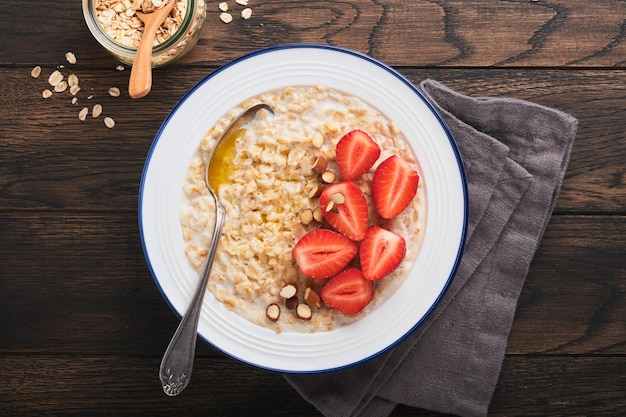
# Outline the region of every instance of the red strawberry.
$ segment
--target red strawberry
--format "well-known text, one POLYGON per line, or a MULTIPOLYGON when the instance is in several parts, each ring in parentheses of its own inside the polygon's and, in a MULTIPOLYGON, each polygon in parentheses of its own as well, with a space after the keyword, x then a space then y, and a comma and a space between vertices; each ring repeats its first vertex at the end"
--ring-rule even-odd
POLYGON ((386 276, 398 267, 404 258, 406 253, 406 243, 403 237, 393 232, 378 226, 371 226, 367 231, 365 237, 360 244, 360 260, 363 276, 370 281, 379 280, 386 276))
POLYGON ((364 238, 368 223, 368 209, 367 202, 365 197, 357 185, 352 182, 341 182, 332 184, 325 189, 320 196, 320 206, 323 212, 325 220, 337 231, 352 240, 359 241, 364 238), (333 204, 330 208, 328 204, 333 204))
POLYGON ((297 263, 300 270, 304 275, 317 279, 324 279, 335 275, 342 271, 352 260, 355 256, 358 250, 356 243, 338 233, 331 230, 323 229, 317 229, 308 233, 301 238, 292 249, 292 257, 297 263))
POLYGON ((354 314, 362 310, 371 300, 373 296, 373 286, 371 281, 366 280, 358 269, 354 268, 350 268, 329 280, 322 290, 321 297, 326 304, 346 314, 354 314))
POLYGON ((404 210, 410 203, 417 191, 419 180, 418 173, 412 168, 400 157, 393 155, 381 163, 377 168, 374 174, 372 182, 372 196, 375 208, 379 215, 384 218, 390 219, 396 216, 404 210))
POLYGON ((339 169, 344 180, 349 181, 353 180, 360 176, 369 170, 378 159, 381 151, 379 147, 366 132, 358 129, 345 134, 336 145, 336 157, 339 169))

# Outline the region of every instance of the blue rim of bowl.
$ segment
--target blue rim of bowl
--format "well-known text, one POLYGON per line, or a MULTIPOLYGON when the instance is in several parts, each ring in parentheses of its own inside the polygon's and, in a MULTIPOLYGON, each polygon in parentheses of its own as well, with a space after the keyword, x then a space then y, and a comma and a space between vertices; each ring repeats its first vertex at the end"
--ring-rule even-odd
POLYGON ((403 75, 386 64, 365 54, 343 47, 320 44, 284 44, 260 49, 243 55, 221 66, 206 76, 187 92, 182 97, 168 115, 161 125, 149 150, 143 170, 140 184, 138 204, 138 219, 140 236, 143 252, 151 274, 159 290, 169 306, 178 317, 183 317, 171 303, 162 288, 150 261, 144 238, 142 223, 142 204, 145 179, 152 155, 159 141, 163 130, 182 103, 202 85, 215 76, 240 62, 256 56, 286 49, 323 49, 354 56, 377 66, 393 75, 415 93, 426 105, 439 122, 449 141, 452 150, 456 158, 461 179, 463 195, 463 211, 464 215, 462 231, 456 257, 448 278, 439 295, 424 315, 402 336, 379 351, 365 358, 344 365, 326 369, 310 371, 296 371, 266 367, 238 357, 216 346, 204 336, 197 334, 203 341, 226 356, 245 364, 268 371, 284 374, 315 374, 326 373, 353 367, 368 361, 388 351, 403 341, 417 329, 430 315, 437 306, 448 289, 458 269, 463 252, 469 223, 469 202, 467 180, 461 155, 453 136, 447 125, 433 105, 415 85, 403 75))

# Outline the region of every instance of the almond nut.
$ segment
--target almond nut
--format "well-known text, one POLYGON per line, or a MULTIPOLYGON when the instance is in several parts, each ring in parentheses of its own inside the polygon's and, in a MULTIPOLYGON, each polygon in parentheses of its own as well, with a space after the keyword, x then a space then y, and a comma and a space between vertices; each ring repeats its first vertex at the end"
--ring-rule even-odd
POLYGON ((279 292, 280 297, 287 299, 294 297, 297 293, 297 286, 292 283, 288 283, 284 285, 283 286, 279 292))
POLYGON ((312 223, 313 219, 313 211, 310 209, 305 209, 300 215, 300 220, 303 225, 308 225, 312 223))
POLYGON ((304 292, 304 299, 306 303, 309 307, 314 307, 321 308, 322 306, 321 298, 317 292, 311 288, 307 287, 304 292))
POLYGON ((322 181, 327 184, 330 184, 334 182, 336 178, 335 174, 331 171, 325 171, 321 176, 322 181))
POLYGON ((292 310, 295 309, 299 305, 299 301, 297 296, 294 296, 289 298, 285 301, 285 305, 288 309, 292 310))
POLYGON ((312 312, 310 308, 307 304, 301 303, 296 308, 296 314, 298 318, 305 320, 310 320, 312 316, 312 312))
POLYGON ((318 198, 321 194, 325 187, 321 185, 315 185, 309 194, 309 198, 311 199, 318 198))
POLYGON ((324 220, 323 211, 320 207, 317 207, 313 212, 313 217, 316 221, 321 223, 324 220))
POLYGON ((275 303, 271 303, 273 304, 268 305, 266 309, 266 315, 268 319, 274 322, 275 322, 279 319, 281 311, 279 305, 275 303))
POLYGON ((320 156, 317 157, 312 166, 312 171, 317 174, 322 174, 327 171, 326 170, 328 165, 328 160, 324 157, 320 155, 320 156))
POLYGON ((346 200, 345 196, 341 193, 335 193, 331 195, 331 200, 336 204, 344 204, 346 200))

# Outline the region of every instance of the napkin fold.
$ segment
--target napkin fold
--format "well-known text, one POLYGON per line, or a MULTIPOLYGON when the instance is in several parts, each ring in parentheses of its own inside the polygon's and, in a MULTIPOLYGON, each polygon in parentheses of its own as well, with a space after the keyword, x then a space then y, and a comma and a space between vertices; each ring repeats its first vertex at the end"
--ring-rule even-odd
POLYGON ((447 291, 429 317, 403 341, 388 351, 360 365, 330 373, 307 375, 284 375, 288 382, 326 417, 379 417, 389 415, 398 403, 439 412, 468 416, 486 416, 500 370, 519 295, 530 264, 549 219, 564 176, 578 121, 568 114, 523 100, 504 98, 473 98, 460 94, 433 80, 424 80, 419 88, 437 110, 451 131, 462 157, 468 183, 470 215, 464 252, 457 271, 447 291))

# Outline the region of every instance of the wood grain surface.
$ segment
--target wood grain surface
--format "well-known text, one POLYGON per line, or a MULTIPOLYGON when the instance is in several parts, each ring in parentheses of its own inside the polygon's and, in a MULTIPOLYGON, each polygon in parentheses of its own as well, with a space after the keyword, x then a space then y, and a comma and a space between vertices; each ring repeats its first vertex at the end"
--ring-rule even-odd
MULTIPOLYGON (((559 199, 523 288, 499 380, 490 408, 490 416, 567 415, 626 416, 626 2, 619 0, 504 0, 345 0, 249 0, 253 18, 244 21, 237 14, 242 8, 229 0, 234 19, 228 26, 219 20, 218 1, 207 1, 207 19, 196 47, 176 63, 155 70, 151 94, 141 100, 130 100, 127 90, 129 70, 117 71, 118 63, 99 46, 87 30, 79 1, 4 0, 0 5, 0 343, 0 367, 9 378, 0 387, 0 415, 103 415, 320 416, 316 409, 300 397, 280 375, 244 366, 200 342, 192 384, 176 400, 163 395, 156 375, 161 356, 178 322, 154 283, 142 252, 137 215, 138 195, 144 162, 160 125, 183 94, 222 64, 260 48, 288 43, 322 43, 350 48, 370 55, 394 67, 415 84, 431 77, 466 95, 523 98, 567 112, 579 120, 577 136, 559 199), (42 99, 48 75, 60 66, 78 75, 82 89, 74 106, 69 92, 42 99), (100 103, 104 115, 79 121, 78 110, 100 103), (120 87, 123 96, 115 98, 106 93, 110 86, 120 87), (34 80, 29 73, 36 64, 42 66, 42 76, 34 80), (114 117, 117 126, 108 130, 101 116, 114 117), (63 57, 70 50, 79 60, 72 66, 63 57)), ((430 416, 439 414, 399 405, 392 416, 430 416)))

